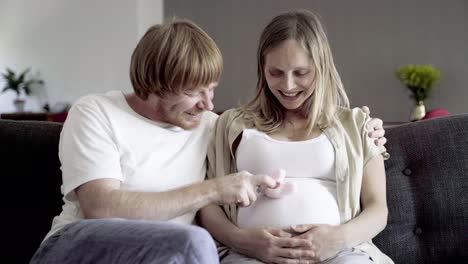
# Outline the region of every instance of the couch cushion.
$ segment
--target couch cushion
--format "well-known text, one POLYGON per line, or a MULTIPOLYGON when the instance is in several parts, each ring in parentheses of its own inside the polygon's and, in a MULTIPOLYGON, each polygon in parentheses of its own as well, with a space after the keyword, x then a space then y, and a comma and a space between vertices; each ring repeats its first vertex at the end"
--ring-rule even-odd
POLYGON ((385 162, 387 181, 387 195, 389 211, 389 218, 387 228, 374 239, 375 243, 397 263, 457 263, 463 259, 468 259, 468 238, 467 234, 468 230, 468 115, 448 116, 386 129, 386 135, 388 139, 387 148, 392 158, 385 162))
POLYGON ((2 222, 6 235, 3 239, 7 247, 3 249, 2 259, 8 260, 12 263, 28 263, 31 257, 48 231, 50 230, 53 217, 61 212, 62 198, 60 190, 61 180, 60 163, 58 157, 58 146, 61 124, 48 122, 32 121, 20 121, 0 120, 0 159, 2 167, 2 200, 5 205, 2 209, 2 222))

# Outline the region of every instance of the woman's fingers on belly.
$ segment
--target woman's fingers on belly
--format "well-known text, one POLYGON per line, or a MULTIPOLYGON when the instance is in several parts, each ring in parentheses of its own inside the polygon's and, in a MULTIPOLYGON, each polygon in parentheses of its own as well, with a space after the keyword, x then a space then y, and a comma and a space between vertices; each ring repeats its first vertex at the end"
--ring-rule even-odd
POLYGON ((280 248, 282 249, 278 249, 278 256, 290 259, 307 260, 313 260, 315 259, 315 255, 313 251, 311 250, 296 248, 280 248))
POLYGON ((312 247, 312 243, 311 241, 306 239, 292 238, 277 238, 275 242, 276 246, 283 248, 310 248, 312 247))
POLYGON ((264 229, 272 235, 278 237, 288 237, 288 238, 292 236, 289 232, 279 229, 267 227, 263 227, 264 229))

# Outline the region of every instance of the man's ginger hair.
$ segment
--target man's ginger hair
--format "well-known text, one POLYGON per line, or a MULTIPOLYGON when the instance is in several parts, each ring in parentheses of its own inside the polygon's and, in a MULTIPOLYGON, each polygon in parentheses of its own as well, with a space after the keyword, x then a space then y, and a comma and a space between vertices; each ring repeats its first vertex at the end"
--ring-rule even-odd
POLYGON ((184 91, 194 89, 200 86, 206 86, 213 82, 219 82, 223 68, 223 64, 221 52, 211 37, 199 27, 192 22, 185 20, 175 20, 159 25, 155 25, 148 29, 137 45, 131 57, 130 72, 130 78, 136 95, 142 99, 147 99, 149 94, 155 94, 161 97, 171 94, 179 94, 184 91))

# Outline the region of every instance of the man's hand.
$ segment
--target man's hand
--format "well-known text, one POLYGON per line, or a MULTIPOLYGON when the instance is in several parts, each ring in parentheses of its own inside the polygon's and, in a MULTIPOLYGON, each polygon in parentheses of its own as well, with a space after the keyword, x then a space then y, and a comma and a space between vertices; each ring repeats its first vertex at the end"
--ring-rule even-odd
POLYGON ((291 230, 295 232, 301 234, 293 238, 307 239, 311 242, 310 247, 304 248, 302 249, 306 250, 311 251, 311 258, 308 259, 313 263, 320 262, 337 254, 341 250, 345 248, 345 241, 344 234, 341 230, 339 226, 335 226, 323 224, 306 224, 302 225, 291 226, 291 230))
MULTIPOLYGON (((371 119, 366 125, 367 130, 369 131, 368 136, 376 140, 374 140, 374 141, 377 146, 383 146, 387 141, 387 140, 384 135, 385 135, 385 131, 383 128, 383 122, 381 119, 377 118, 371 118, 371 119)), ((370 109, 366 106, 361 107, 361 108, 365 113, 370 114, 370 109)))
POLYGON ((269 228, 253 228, 251 229, 243 229, 239 235, 238 242, 234 250, 249 257, 254 258, 266 263, 311 263, 309 260, 314 258, 313 251, 311 250, 312 244, 309 240, 301 238, 293 238, 290 233, 284 231, 279 229, 269 228))
POLYGON ((215 191, 217 192, 216 199, 216 203, 223 205, 230 204, 236 204, 240 206, 248 206, 257 200, 257 188, 261 189, 270 188, 275 188, 277 185, 276 181, 271 177, 267 175, 253 175, 246 171, 242 171, 237 173, 231 174, 224 177, 220 177, 212 180, 214 184, 215 191))

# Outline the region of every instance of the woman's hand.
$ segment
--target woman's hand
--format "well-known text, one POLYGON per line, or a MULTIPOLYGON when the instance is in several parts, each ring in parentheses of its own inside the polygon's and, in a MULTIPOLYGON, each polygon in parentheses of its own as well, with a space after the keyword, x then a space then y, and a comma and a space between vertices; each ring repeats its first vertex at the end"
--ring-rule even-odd
POLYGON ((249 229, 243 229, 238 237, 238 242, 235 247, 235 251, 252 258, 254 258, 266 263, 312 263, 306 260, 313 259, 312 242, 304 238, 294 237, 289 233, 279 229, 269 228, 251 228, 249 229))
POLYGON ((296 238, 306 239, 311 242, 310 247, 304 250, 312 251, 311 257, 312 263, 319 262, 327 259, 334 256, 341 250, 345 248, 345 240, 344 233, 340 227, 341 226, 335 226, 324 224, 305 224, 299 225, 291 226, 291 230, 300 234, 293 238, 296 238))

